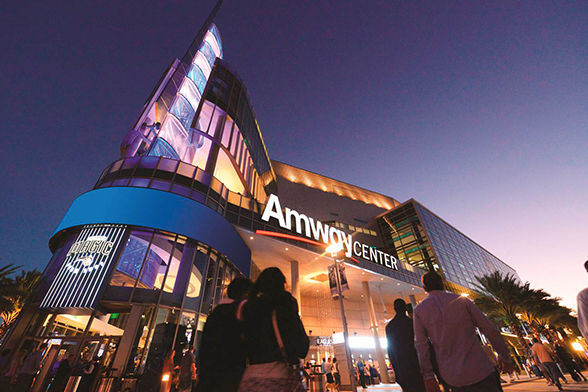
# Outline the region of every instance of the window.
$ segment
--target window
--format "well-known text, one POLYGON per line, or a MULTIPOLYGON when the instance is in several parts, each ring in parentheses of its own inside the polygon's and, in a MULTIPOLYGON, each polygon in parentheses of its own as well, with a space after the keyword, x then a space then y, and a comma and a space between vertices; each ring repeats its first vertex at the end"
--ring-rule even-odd
POLYGON ((110 284, 114 286, 133 287, 138 276, 150 242, 153 235, 151 231, 147 231, 133 230, 129 236, 114 272, 110 284))
POLYGON ((150 248, 147 253, 137 287, 152 289, 161 289, 163 282, 170 260, 171 255, 174 245, 174 237, 161 234, 155 234, 150 248))

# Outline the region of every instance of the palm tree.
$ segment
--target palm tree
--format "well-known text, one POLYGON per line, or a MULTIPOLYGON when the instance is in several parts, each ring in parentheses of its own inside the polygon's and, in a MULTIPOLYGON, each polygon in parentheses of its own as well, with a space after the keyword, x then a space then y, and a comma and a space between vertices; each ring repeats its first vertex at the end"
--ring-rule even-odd
POLYGON ((0 268, 0 312, 11 311, 14 306, 13 298, 19 295, 20 291, 11 275, 17 271, 21 267, 14 266, 13 264, 9 264, 0 268))
POLYGON ((490 316, 501 320, 516 334, 522 354, 527 351, 527 346, 520 325, 520 321, 517 315, 522 313, 525 303, 534 295, 528 283, 521 284, 514 275, 508 274, 503 275, 497 271, 496 272, 476 278, 478 282, 477 287, 474 291, 474 301, 479 308, 490 316))
POLYGON ((11 306, 7 308, 0 310, 0 316, 3 321, 0 327, 0 340, 10 328, 16 320, 19 314, 32 294, 35 286, 39 281, 42 275, 42 273, 36 269, 26 272, 21 270, 21 274, 13 278, 7 278, 12 280, 10 286, 12 290, 11 294, 6 296, 7 299, 11 301, 11 306))

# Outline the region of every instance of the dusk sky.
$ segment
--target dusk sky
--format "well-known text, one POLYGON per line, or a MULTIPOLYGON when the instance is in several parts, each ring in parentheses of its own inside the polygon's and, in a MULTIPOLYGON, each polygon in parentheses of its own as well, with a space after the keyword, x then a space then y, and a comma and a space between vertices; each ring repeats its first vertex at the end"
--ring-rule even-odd
MULTIPOLYGON (((564 305, 575 307, 575 294, 588 285, 588 275, 582 266, 588 255, 588 2, 374 1, 345 1, 226 0, 216 21, 223 40, 225 58, 246 82, 271 158, 389 195, 401 201, 414 198, 518 271, 521 279, 564 299, 564 305)), ((43 269, 51 257, 47 242, 75 197, 91 189, 103 169, 119 157, 120 143, 136 119, 147 97, 172 59, 182 56, 215 3, 213 0, 157 2, 10 2, 0 5, 0 90, 0 112, 4 121, 1 152, 0 265, 10 263, 43 269)))

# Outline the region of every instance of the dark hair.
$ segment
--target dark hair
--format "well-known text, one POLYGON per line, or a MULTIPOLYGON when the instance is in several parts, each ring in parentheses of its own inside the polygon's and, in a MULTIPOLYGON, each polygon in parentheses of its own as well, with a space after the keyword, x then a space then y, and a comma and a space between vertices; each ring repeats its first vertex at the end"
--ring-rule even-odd
POLYGON ((242 277, 236 277, 229 285, 227 291, 228 298, 238 301, 244 298, 247 294, 253 284, 252 280, 242 277))
POLYGON ((396 299, 393 304, 394 309, 396 312, 397 313, 403 314, 407 312, 407 306, 406 302, 402 299, 398 298, 400 299, 396 299))
POLYGON ((331 362, 336 363, 337 362, 337 358, 335 357, 333 357, 333 361, 331 362))
POLYGON ((444 288, 443 280, 441 276, 435 272, 426 272, 422 277, 422 281, 425 291, 430 292, 436 290, 443 290, 444 288))
POLYGON ((273 301, 278 299, 280 294, 285 291, 286 278, 278 267, 270 267, 263 270, 251 288, 251 297, 255 298, 260 294, 262 294, 273 301))
POLYGON ((584 266, 587 272, 588 272, 588 259, 584 264, 584 266))
POLYGON ((535 337, 531 340, 535 343, 539 343, 539 340, 535 337))

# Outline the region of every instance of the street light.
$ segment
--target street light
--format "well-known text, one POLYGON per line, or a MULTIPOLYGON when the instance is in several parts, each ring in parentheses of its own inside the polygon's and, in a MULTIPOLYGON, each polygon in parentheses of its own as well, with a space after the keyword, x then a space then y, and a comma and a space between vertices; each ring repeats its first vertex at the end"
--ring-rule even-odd
POLYGON ((345 312, 342 293, 341 280, 339 265, 343 262, 338 256, 343 249, 342 245, 339 241, 330 245, 326 248, 326 252, 330 253, 335 262, 333 266, 335 272, 336 282, 336 286, 340 304, 343 325, 344 343, 346 359, 348 365, 348 369, 352 391, 357 392, 355 376, 349 342, 349 338, 348 327, 345 312))

